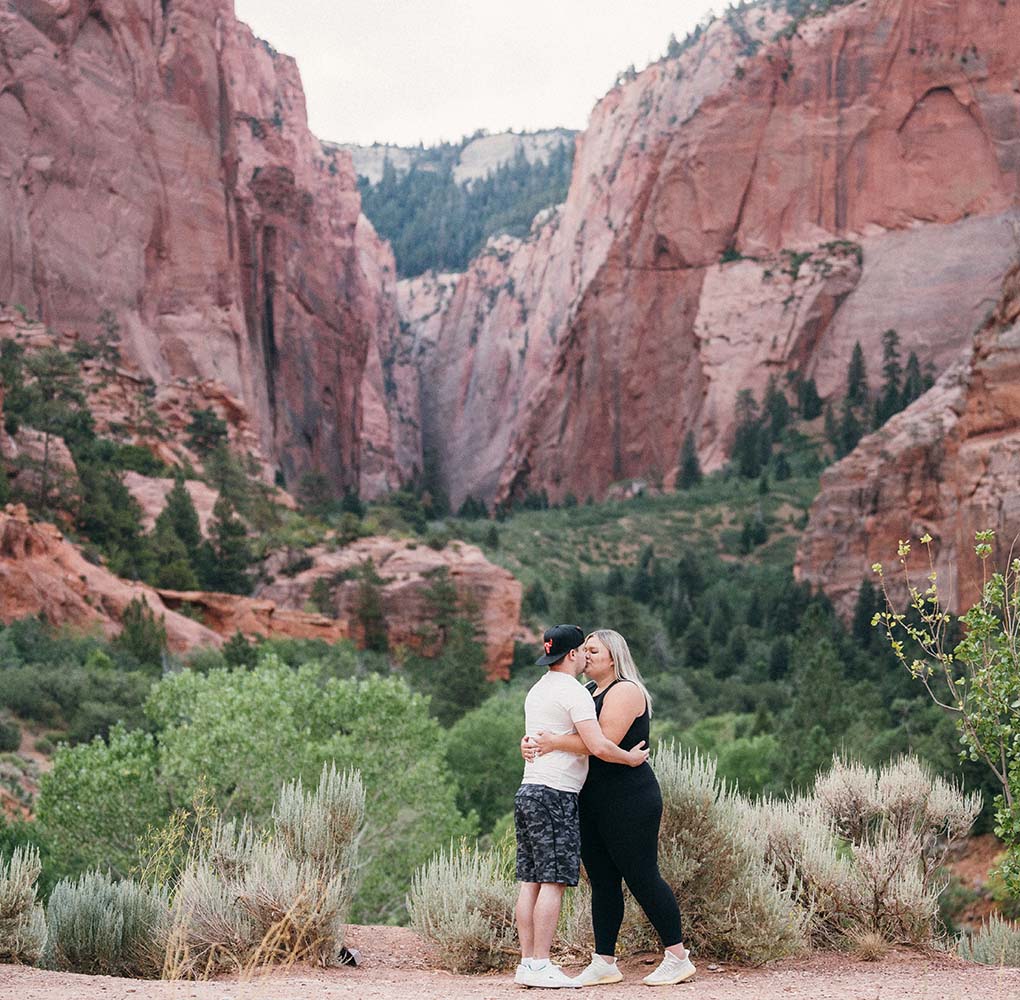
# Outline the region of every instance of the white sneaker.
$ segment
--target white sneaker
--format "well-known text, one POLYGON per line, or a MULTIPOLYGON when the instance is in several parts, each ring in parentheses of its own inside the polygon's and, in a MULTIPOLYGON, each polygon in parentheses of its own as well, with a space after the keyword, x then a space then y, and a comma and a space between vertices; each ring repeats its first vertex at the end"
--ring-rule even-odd
POLYGON ((688 956, 681 960, 671 953, 667 951, 663 960, 657 969, 643 979, 644 984, 651 986, 668 985, 674 985, 691 979, 696 973, 696 969, 688 956))
POLYGON ((540 970, 518 967, 519 971, 515 976, 515 983, 528 987, 539 988, 575 988, 580 987, 580 983, 564 974, 560 966, 550 963, 540 970))
POLYGON ((516 968, 514 979, 514 982, 522 985, 521 978, 526 972, 530 971, 530 968, 522 963, 519 963, 516 968))
POLYGON ((591 962, 579 975, 574 978, 575 982, 584 987, 598 985, 616 983, 622 981, 623 976, 615 962, 609 963, 593 952, 591 962))

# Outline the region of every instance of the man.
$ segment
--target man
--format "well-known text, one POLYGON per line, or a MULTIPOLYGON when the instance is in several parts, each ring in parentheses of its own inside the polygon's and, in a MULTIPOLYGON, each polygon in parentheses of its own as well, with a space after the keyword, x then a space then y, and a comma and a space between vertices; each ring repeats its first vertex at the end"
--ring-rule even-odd
MULTIPOLYGON (((587 775, 589 757, 555 750, 526 763, 522 783, 515 797, 515 828, 517 840, 516 875, 521 885, 515 912, 523 956, 514 980, 524 986, 553 988, 581 986, 549 961, 550 950, 565 887, 577 885, 580 865, 580 835, 578 817, 578 795, 587 775)), ((545 653, 536 662, 549 670, 530 690, 525 701, 526 733, 533 736, 542 731, 552 733, 578 733, 590 754, 611 762, 639 766, 649 757, 644 742, 626 752, 602 734, 591 695, 577 680, 585 663, 580 651, 585 635, 577 625, 554 625, 543 634, 545 653)))

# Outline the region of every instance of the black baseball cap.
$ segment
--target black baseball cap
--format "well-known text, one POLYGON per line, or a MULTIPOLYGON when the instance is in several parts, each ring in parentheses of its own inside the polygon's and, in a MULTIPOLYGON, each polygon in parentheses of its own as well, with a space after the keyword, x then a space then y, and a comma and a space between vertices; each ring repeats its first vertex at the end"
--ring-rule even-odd
POLYGON ((570 624, 561 624, 548 628, 543 635, 545 654, 536 661, 536 665, 548 665, 556 663, 564 657, 572 650, 581 647, 584 641, 584 634, 579 626, 570 624))

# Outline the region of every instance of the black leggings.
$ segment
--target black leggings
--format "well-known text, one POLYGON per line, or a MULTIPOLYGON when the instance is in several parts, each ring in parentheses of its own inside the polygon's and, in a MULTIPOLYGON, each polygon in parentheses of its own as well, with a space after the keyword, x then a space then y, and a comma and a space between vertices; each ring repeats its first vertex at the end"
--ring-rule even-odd
POLYGON ((660 874, 657 861, 659 829, 662 811, 661 793, 650 768, 641 780, 599 783, 594 788, 584 787, 580 799, 581 855, 592 889, 592 920, 597 955, 614 955, 624 912, 624 899, 621 881, 625 883, 658 933, 664 948, 682 942, 681 917, 675 896, 660 874))

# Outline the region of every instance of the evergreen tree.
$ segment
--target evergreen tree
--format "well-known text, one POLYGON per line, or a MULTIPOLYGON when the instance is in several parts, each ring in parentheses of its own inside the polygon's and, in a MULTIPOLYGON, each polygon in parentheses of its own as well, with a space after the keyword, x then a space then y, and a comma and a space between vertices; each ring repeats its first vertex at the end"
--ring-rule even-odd
POLYGON ((381 586, 383 582, 371 559, 367 559, 361 566, 357 593, 355 598, 354 615, 361 629, 363 648, 382 653, 387 652, 389 645, 388 630, 382 596, 381 586))
POLYGON ((254 668, 258 661, 258 648, 257 643, 252 642, 242 633, 238 629, 223 646, 221 651, 225 661, 232 668, 250 670, 254 668))
POLYGON ((189 436, 189 442, 193 449, 201 456, 207 455, 219 447, 226 445, 228 435, 226 422, 221 418, 210 408, 196 408, 191 411, 191 420, 186 429, 189 436))
POLYGON ((899 358, 899 338, 896 330, 890 329, 883 334, 883 382, 881 392, 876 405, 876 426, 880 426, 902 408, 902 389, 901 384, 903 373, 899 358))
POLYGON ((702 621, 698 618, 693 618, 684 635, 684 646, 685 662, 688 667, 703 667, 708 663, 711 653, 708 630, 702 621))
POLYGON ((797 387, 798 401, 798 408, 801 418, 805 420, 812 420, 820 416, 823 410, 823 405, 813 378, 800 380, 797 387))
POLYGON ((824 434, 826 439, 839 454, 839 430, 831 404, 826 403, 824 411, 824 434))
POLYGON ((869 393, 867 379, 865 360, 861 345, 858 340, 853 347, 848 373, 846 397, 854 407, 867 403, 869 393))
POLYGON ((918 398, 926 391, 926 387, 917 355, 912 351, 909 356, 905 370, 903 384, 901 403, 903 409, 918 398))
POLYGON ((545 589, 540 581, 536 581, 525 590, 522 604, 526 613, 538 617, 546 615, 549 609, 548 597, 545 589))
POLYGON ((114 641, 114 645, 133 657, 143 666, 155 672, 161 671, 163 655, 167 647, 167 636, 163 617, 157 618, 148 603, 141 598, 134 598, 126 607, 122 617, 122 631, 114 641))
POLYGON ((788 460, 783 452, 779 452, 774 459, 773 470, 776 481, 781 482, 789 479, 792 475, 792 471, 788 460))
POLYGON ((790 408, 785 394, 778 386, 775 375, 769 377, 763 404, 764 415, 768 422, 770 435, 773 442, 778 441, 789 423, 790 419, 790 408))
POLYGON ((837 435, 836 454, 839 459, 848 454, 855 448, 863 433, 849 396, 844 399, 837 435))
POLYGON ((676 480, 676 488, 682 490, 688 490, 699 484, 703 476, 699 460, 693 432, 689 431, 685 436, 681 451, 679 467, 676 480))
POLYGON ((252 561, 245 524, 237 517, 230 501, 221 495, 214 506, 209 541, 203 545, 204 555, 200 569, 203 576, 203 585, 208 589, 225 593, 250 594, 252 583, 247 571, 252 561))
MULTIPOLYGON (((193 557, 179 537, 172 529, 166 520, 161 524, 157 521, 151 544, 154 560, 154 583, 158 588, 181 591, 191 591, 199 589, 199 580, 192 561, 193 557)), ((193 550, 196 557, 198 550, 193 550)))
POLYGON ((763 450, 762 431, 757 404, 750 390, 744 389, 738 392, 736 403, 736 426, 731 456, 738 473, 747 478, 756 478, 760 473, 763 462, 763 450))
POLYGON ((157 532, 162 528, 168 529, 181 541, 190 559, 199 549, 202 539, 199 517, 182 476, 177 476, 169 493, 163 509, 156 519, 155 528, 157 532))
POLYGON ((654 551, 651 545, 647 545, 642 551, 637 568, 631 582, 630 595, 634 601, 644 604, 650 604, 656 596, 656 588, 652 568, 654 557, 654 551))

